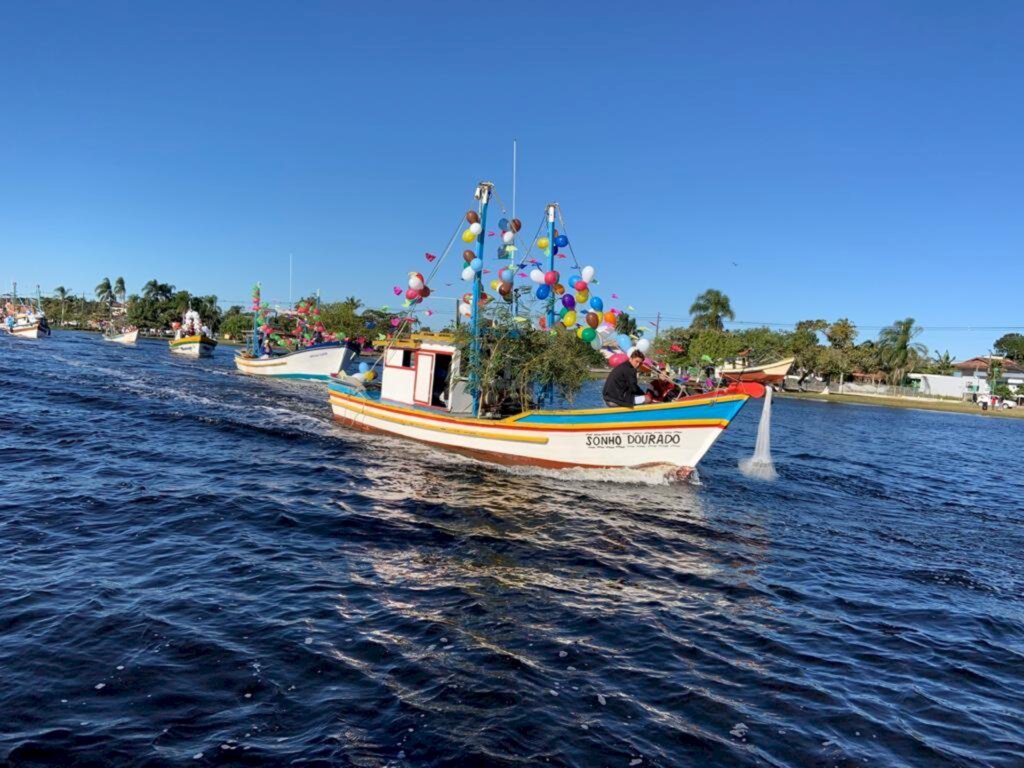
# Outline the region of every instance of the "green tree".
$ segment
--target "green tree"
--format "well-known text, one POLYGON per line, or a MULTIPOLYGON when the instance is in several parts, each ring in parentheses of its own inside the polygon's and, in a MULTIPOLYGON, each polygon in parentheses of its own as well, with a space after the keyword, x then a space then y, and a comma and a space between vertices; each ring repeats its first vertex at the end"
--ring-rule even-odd
POLYGON ((1017 333, 1009 333, 1004 335, 995 341, 993 346, 996 353, 1016 361, 1024 361, 1024 335, 1017 333))
POLYGON ((116 279, 112 289, 113 295, 123 304, 125 300, 126 292, 126 288, 124 278, 119 276, 116 279))
POLYGON ((836 349, 847 350, 853 348, 857 333, 856 325, 846 318, 840 318, 828 326, 825 330, 825 335, 831 346, 836 349))
POLYGON ((147 282, 144 286, 142 295, 144 299, 163 301, 167 301, 171 300, 175 292, 175 287, 169 284, 161 283, 154 279, 147 282))
POLYGON ((879 334, 878 345, 883 369, 887 372, 891 383, 898 387, 927 354, 927 348, 922 344, 913 340, 922 333, 922 329, 914 324, 914 318, 904 318, 883 329, 879 334))
POLYGON ((65 309, 68 297, 69 297, 70 293, 64 286, 59 286, 54 289, 54 296, 60 302, 61 316, 61 325, 63 326, 65 319, 65 309))
POLYGON ((800 374, 801 382, 810 375, 822 372, 823 362, 821 355, 822 347, 819 342, 818 332, 824 332, 828 327, 826 320, 818 319, 816 320, 804 320, 797 323, 795 329, 790 338, 791 353, 794 358, 794 366, 800 374))
POLYGON ((625 312, 620 312, 616 317, 615 331, 619 334, 624 334, 632 336, 637 335, 637 324, 636 319, 625 312))
POLYGON ((104 277, 100 283, 95 287, 95 294, 98 300, 101 302, 109 305, 114 299, 113 289, 110 281, 108 277, 104 277))
POLYGON ((735 316, 729 298, 723 293, 715 289, 709 289, 697 296, 689 311, 692 316, 691 328, 701 329, 724 330, 724 319, 733 320, 735 316))
POLYGON ((937 350, 933 354, 932 358, 927 363, 927 368, 929 372, 941 375, 951 375, 955 372, 954 361, 947 350, 940 355, 937 350))

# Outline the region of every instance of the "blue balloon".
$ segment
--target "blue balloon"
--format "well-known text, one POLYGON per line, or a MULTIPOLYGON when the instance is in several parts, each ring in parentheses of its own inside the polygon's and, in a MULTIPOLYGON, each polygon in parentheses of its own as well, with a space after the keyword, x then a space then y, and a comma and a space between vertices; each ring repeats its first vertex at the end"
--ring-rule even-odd
POLYGON ((552 255, 557 255, 559 251, 558 247, 556 246, 551 246, 550 250, 551 250, 552 255))
POLYGON ((577 282, 581 281, 582 278, 577 274, 570 277, 567 283, 565 283, 568 290, 575 290, 575 286, 577 282))
POLYGON ((603 311, 603 300, 599 297, 593 295, 590 299, 589 304, 591 309, 597 312, 603 311))
POLYGON ((535 294, 538 299, 542 300, 546 299, 550 296, 551 290, 549 286, 545 284, 542 284, 537 287, 535 294))
POLYGON ((626 334, 621 334, 617 337, 618 345, 622 351, 626 351, 632 347, 633 343, 630 337, 626 334))
POLYGON ((359 373, 366 373, 371 367, 365 362, 360 362, 358 366, 359 373))
POLYGON ((476 272, 480 272, 482 269, 482 262, 479 258, 475 258, 470 261, 469 266, 476 272))
POLYGON ((499 219, 498 225, 500 230, 505 231, 509 230, 509 221, 505 218, 499 219))
POLYGON ((556 246, 560 247, 564 247, 568 245, 568 238, 564 235, 558 235, 555 239, 556 246))

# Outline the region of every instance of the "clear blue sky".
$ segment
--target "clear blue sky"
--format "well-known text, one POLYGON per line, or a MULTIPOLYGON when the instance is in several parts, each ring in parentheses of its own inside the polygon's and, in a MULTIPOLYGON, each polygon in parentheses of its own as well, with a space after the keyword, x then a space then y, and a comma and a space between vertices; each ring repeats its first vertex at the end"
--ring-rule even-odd
MULTIPOLYGON (((927 328, 923 342, 962 357, 986 351, 999 331, 931 330, 954 326, 1024 326, 1024 44, 1024 2, 690 2, 634 5, 593 3, 44 2, 6 3, 0 11, 0 281, 90 291, 102 277, 123 275, 134 292, 150 277, 240 304, 257 278, 273 298, 287 298, 287 254, 295 254, 295 294, 321 289, 327 299, 355 294, 371 305, 395 302, 390 290, 411 269, 424 268, 424 251, 440 252, 479 178, 492 179, 510 202, 512 138, 520 145, 518 213, 532 232, 548 199, 559 200, 578 256, 597 267, 604 295, 616 292, 646 320, 659 311, 681 325, 696 293, 713 286, 728 293, 740 321, 792 322, 804 318, 851 318, 873 338, 879 326, 910 315, 927 328)), ((444 271, 453 289, 461 289, 454 260, 444 271)))

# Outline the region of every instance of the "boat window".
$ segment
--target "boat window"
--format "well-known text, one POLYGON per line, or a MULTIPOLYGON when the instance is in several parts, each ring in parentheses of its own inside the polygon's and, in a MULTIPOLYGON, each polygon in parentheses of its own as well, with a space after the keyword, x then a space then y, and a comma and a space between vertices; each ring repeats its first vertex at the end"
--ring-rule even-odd
POLYGON ((401 367, 406 368, 415 368, 415 362, 414 364, 415 357, 413 350, 402 350, 402 356, 401 367))

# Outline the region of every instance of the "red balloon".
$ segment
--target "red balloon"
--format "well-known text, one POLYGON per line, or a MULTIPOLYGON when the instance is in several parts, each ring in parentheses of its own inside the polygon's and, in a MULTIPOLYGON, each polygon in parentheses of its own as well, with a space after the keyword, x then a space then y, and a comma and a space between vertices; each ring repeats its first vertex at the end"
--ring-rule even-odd
POLYGON ((513 289, 512 283, 501 283, 498 288, 499 292, 502 296, 509 296, 513 289))
POLYGON ((612 355, 608 358, 608 364, 612 367, 616 367, 621 364, 627 361, 628 359, 627 355, 623 352, 619 352, 612 355))
POLYGON ((522 227, 521 221, 517 218, 513 218, 510 222, 510 231, 517 233, 521 230, 521 225, 522 227))
POLYGON ((478 212, 471 210, 466 213, 466 220, 471 224, 480 222, 480 218, 478 212))
POLYGON ((577 292, 581 292, 588 289, 588 284, 581 279, 575 282, 574 287, 577 292))
POLYGON ((409 288, 405 293, 405 297, 410 301, 414 301, 420 298, 420 293, 417 289, 409 288))
POLYGON ((550 286, 553 286, 558 283, 559 277, 559 272, 552 270, 546 273, 544 277, 545 283, 550 286))
POLYGON ((424 299, 430 297, 430 290, 428 286, 424 285, 420 292, 420 297, 424 299))

